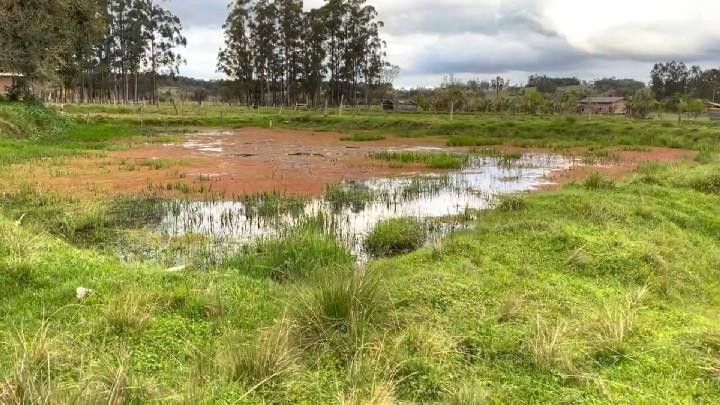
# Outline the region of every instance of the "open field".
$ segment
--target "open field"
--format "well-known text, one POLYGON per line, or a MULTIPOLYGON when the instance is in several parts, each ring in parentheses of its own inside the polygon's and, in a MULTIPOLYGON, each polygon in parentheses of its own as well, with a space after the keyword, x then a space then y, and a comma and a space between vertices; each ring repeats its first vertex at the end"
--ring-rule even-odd
POLYGON ((0 403, 453 403, 716 403, 720 395, 720 126, 705 122, 635 121, 622 118, 576 117, 391 115, 346 111, 342 115, 184 106, 182 117, 170 106, 146 107, 141 119, 132 107, 64 106, 62 116, 39 107, 0 104, 0 342, 0 403), (468 208, 430 217, 396 218, 392 212, 430 201, 435 205, 447 200, 462 201, 468 208), (255 236, 240 247, 228 241, 238 232, 255 236), (339 230, 362 229, 362 239, 348 238, 339 230), (486 194, 465 186, 488 180, 486 194))

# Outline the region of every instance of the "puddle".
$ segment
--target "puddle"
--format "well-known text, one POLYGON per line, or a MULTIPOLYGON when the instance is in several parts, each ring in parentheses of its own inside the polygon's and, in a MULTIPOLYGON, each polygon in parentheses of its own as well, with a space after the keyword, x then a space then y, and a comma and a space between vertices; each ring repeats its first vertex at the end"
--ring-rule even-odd
POLYGON ((552 171, 569 169, 576 163, 570 158, 557 155, 525 155, 515 160, 492 157, 473 157, 465 169, 442 175, 418 175, 394 178, 383 178, 345 183, 339 186, 340 199, 329 193, 326 197, 306 200, 295 200, 283 203, 244 200, 204 202, 172 201, 158 229, 166 236, 175 237, 191 234, 203 235, 212 241, 212 245, 226 253, 231 247, 251 243, 254 239, 281 235, 304 218, 321 215, 339 239, 345 242, 361 260, 366 259, 362 246, 365 236, 377 223, 391 218, 412 217, 426 221, 432 229, 434 238, 438 238, 463 225, 462 221, 432 220, 456 217, 471 211, 491 208, 502 195, 532 191, 549 184, 549 175, 552 171))

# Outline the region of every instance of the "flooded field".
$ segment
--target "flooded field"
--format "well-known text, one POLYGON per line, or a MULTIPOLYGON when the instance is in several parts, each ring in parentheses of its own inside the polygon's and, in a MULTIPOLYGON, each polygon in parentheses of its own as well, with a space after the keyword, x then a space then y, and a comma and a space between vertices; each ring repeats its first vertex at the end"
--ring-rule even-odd
POLYGON ((576 164, 573 159, 557 155, 527 154, 509 159, 505 157, 472 157, 463 169, 445 174, 425 174, 347 182, 329 187, 324 197, 306 198, 288 197, 276 194, 237 198, 232 201, 174 201, 169 204, 157 230, 168 237, 179 237, 187 235, 203 235, 215 249, 228 251, 229 246, 241 246, 259 238, 278 237, 309 218, 320 219, 324 226, 350 247, 361 260, 366 257, 362 247, 364 237, 379 222, 394 218, 409 217, 421 220, 427 227, 432 241, 459 227, 475 212, 492 207, 502 195, 532 191, 549 184, 551 172, 566 170, 576 164))

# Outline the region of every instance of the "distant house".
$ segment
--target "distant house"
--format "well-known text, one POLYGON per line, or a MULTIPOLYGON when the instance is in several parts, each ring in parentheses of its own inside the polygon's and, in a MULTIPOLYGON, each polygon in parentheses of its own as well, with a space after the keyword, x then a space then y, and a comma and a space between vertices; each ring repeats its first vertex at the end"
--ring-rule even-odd
POLYGON ((579 101, 579 109, 582 114, 625 114, 627 110, 626 101, 624 97, 589 97, 579 101))
POLYGON ((23 76, 19 74, 7 73, 0 72, 0 97, 8 94, 15 84, 18 78, 23 76))
POLYGON ((710 102, 708 100, 707 104, 708 108, 708 114, 711 121, 720 121, 720 103, 710 102))
POLYGON ((400 100, 391 100, 387 99, 382 102, 383 111, 388 112, 414 112, 418 111, 418 104, 412 101, 400 100))

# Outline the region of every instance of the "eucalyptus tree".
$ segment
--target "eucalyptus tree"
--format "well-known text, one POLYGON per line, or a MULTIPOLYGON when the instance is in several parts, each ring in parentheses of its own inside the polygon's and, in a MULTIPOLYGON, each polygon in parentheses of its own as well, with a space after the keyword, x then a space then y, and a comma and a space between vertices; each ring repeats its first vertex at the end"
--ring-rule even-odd
POLYGON ((187 40, 182 34, 182 25, 180 19, 172 13, 156 4, 154 0, 144 0, 143 7, 147 16, 144 30, 145 50, 146 60, 152 79, 152 102, 157 104, 157 76, 159 69, 165 68, 170 75, 178 74, 180 65, 185 62, 181 55, 175 50, 179 47, 187 46, 187 40))
POLYGON ((253 45, 251 39, 250 0, 235 0, 229 7, 230 11, 226 21, 223 26, 225 38, 224 46, 220 51, 218 57, 218 71, 226 75, 234 80, 245 94, 246 102, 250 103, 251 91, 253 87, 254 65, 253 45))
POLYGON ((378 14, 374 7, 367 5, 365 0, 327 0, 322 7, 303 12, 303 0, 236 0, 230 7, 229 15, 224 26, 225 43, 218 56, 218 70, 247 88, 254 86, 253 96, 256 102, 289 105, 298 101, 303 94, 305 100, 317 105, 324 89, 326 102, 336 104, 344 99, 356 103, 363 87, 367 101, 372 87, 379 87, 385 65, 385 42, 381 40, 379 32, 383 25, 377 18, 378 14))

